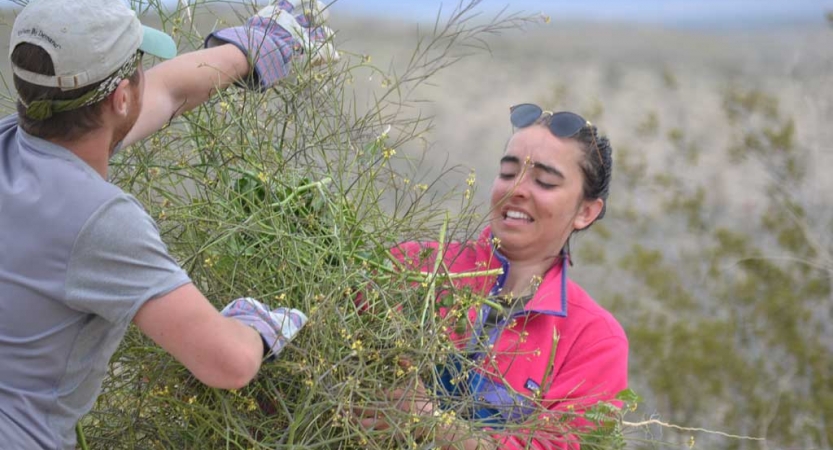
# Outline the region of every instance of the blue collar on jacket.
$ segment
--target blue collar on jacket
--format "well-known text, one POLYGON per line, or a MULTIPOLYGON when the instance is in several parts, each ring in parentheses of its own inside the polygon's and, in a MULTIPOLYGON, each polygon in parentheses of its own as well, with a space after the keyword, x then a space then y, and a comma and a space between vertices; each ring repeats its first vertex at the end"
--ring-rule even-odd
MULTIPOLYGON (((533 307, 526 308, 512 317, 516 317, 533 313, 545 314, 560 317, 567 317, 567 257, 562 250, 560 257, 561 263, 560 310, 542 309, 533 307)), ((510 269, 510 264, 508 260, 498 249, 493 247, 493 253, 501 263, 502 273, 497 279, 489 294, 491 296, 495 296, 502 290, 510 269)), ((489 309, 485 309, 485 313, 488 314, 489 309)), ((534 298, 530 304, 535 304, 534 298)), ((487 308, 489 306, 483 305, 487 308)))
MULTIPOLYGON (((561 259, 561 263, 560 310, 542 309, 528 306, 535 303, 535 297, 523 310, 501 321, 498 326, 491 334, 489 341, 493 343, 499 333, 498 330, 502 329, 505 324, 515 318, 532 314, 543 314, 558 317, 567 317, 567 259, 562 250, 561 259)), ((496 247, 492 248, 493 253, 499 260, 503 269, 496 281, 490 292, 489 296, 496 296, 502 289, 508 275, 510 268, 510 264, 508 260, 496 247)), ((473 351, 482 332, 485 319, 488 315, 491 308, 489 305, 484 304, 481 308, 475 324, 474 331, 468 345, 469 350, 473 351)), ((480 352, 474 352, 475 357, 479 357, 480 352)))

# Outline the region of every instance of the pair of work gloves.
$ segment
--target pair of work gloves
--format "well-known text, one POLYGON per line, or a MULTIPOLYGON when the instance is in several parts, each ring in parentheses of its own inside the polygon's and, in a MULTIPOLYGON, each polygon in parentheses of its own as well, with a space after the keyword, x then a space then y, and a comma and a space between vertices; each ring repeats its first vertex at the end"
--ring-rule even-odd
POLYGON ((316 0, 280 0, 262 9, 254 16, 248 19, 244 25, 223 29, 213 32, 206 37, 205 48, 228 44, 234 45, 246 54, 252 66, 251 76, 245 81, 245 87, 257 90, 265 90, 289 74, 292 59, 301 56, 308 58, 311 64, 317 65, 339 60, 339 55, 332 43, 333 31, 324 25, 328 17, 327 6, 316 0))
MULTIPOLYGON (((215 31, 206 38, 205 48, 228 44, 234 45, 246 54, 252 67, 251 75, 244 82, 246 88, 264 91, 289 74, 292 59, 305 56, 314 65, 337 61, 340 56, 332 44, 333 31, 323 25, 328 15, 325 6, 316 0, 281 0, 260 10, 257 14, 246 21, 244 25, 215 31)), ((234 300, 221 311, 221 315, 235 319, 255 329, 262 336, 266 359, 273 359, 298 334, 307 321, 306 315, 299 310, 281 307, 273 309, 255 299, 246 297, 234 300)))

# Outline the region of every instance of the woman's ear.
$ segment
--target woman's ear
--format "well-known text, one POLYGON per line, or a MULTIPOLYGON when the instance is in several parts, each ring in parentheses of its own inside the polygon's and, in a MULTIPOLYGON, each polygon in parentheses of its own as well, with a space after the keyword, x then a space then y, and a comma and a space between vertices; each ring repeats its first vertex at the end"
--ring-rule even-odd
POLYGON ((591 200, 583 200, 580 205, 576 216, 574 219, 574 228, 577 230, 581 230, 591 225, 596 219, 602 211, 604 204, 604 200, 598 198, 591 200))

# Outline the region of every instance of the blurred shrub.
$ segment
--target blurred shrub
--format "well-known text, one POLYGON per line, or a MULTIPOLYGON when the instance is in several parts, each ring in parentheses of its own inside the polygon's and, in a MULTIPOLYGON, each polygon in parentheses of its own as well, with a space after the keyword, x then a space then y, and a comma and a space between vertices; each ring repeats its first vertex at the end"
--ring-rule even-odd
MULTIPOLYGON (((725 196, 735 195, 731 189, 689 175, 698 162, 680 151, 656 178, 647 176, 628 151, 617 159, 618 186, 636 190, 631 196, 650 191, 658 193, 661 207, 653 216, 626 214, 624 205, 611 210, 628 251, 619 259, 620 289, 612 293, 615 314, 621 318, 629 334, 632 351, 631 377, 649 387, 647 406, 659 416, 645 422, 655 427, 647 434, 681 446, 698 443, 706 448, 829 448, 833 442, 833 366, 831 312, 832 250, 823 238, 829 229, 805 193, 812 190, 811 170, 814 156, 797 142, 795 120, 781 112, 776 98, 760 89, 727 89, 723 102, 730 144, 719 163, 707 168, 706 173, 761 173, 760 177, 744 176, 745 182, 731 183, 739 197, 760 199, 760 203, 748 203, 744 211, 730 210, 725 196), (735 439, 690 427, 676 433, 659 422, 699 425, 757 439, 735 439)), ((685 149, 685 132, 672 127, 667 135, 670 146, 685 149)), ((656 448, 656 443, 642 443, 637 448, 656 448)))

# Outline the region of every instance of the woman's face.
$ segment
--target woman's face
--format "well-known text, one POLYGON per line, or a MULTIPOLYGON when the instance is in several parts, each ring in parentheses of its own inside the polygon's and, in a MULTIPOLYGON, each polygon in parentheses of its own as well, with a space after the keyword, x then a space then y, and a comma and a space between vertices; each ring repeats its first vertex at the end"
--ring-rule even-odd
POLYGON ((540 260, 557 256, 572 231, 587 227, 598 215, 603 204, 601 199, 583 200, 583 175, 579 163, 583 155, 578 142, 573 139, 555 137, 546 127, 534 125, 518 131, 512 136, 500 164, 500 169, 491 191, 491 220, 492 232, 500 241, 501 252, 511 260, 540 260))

